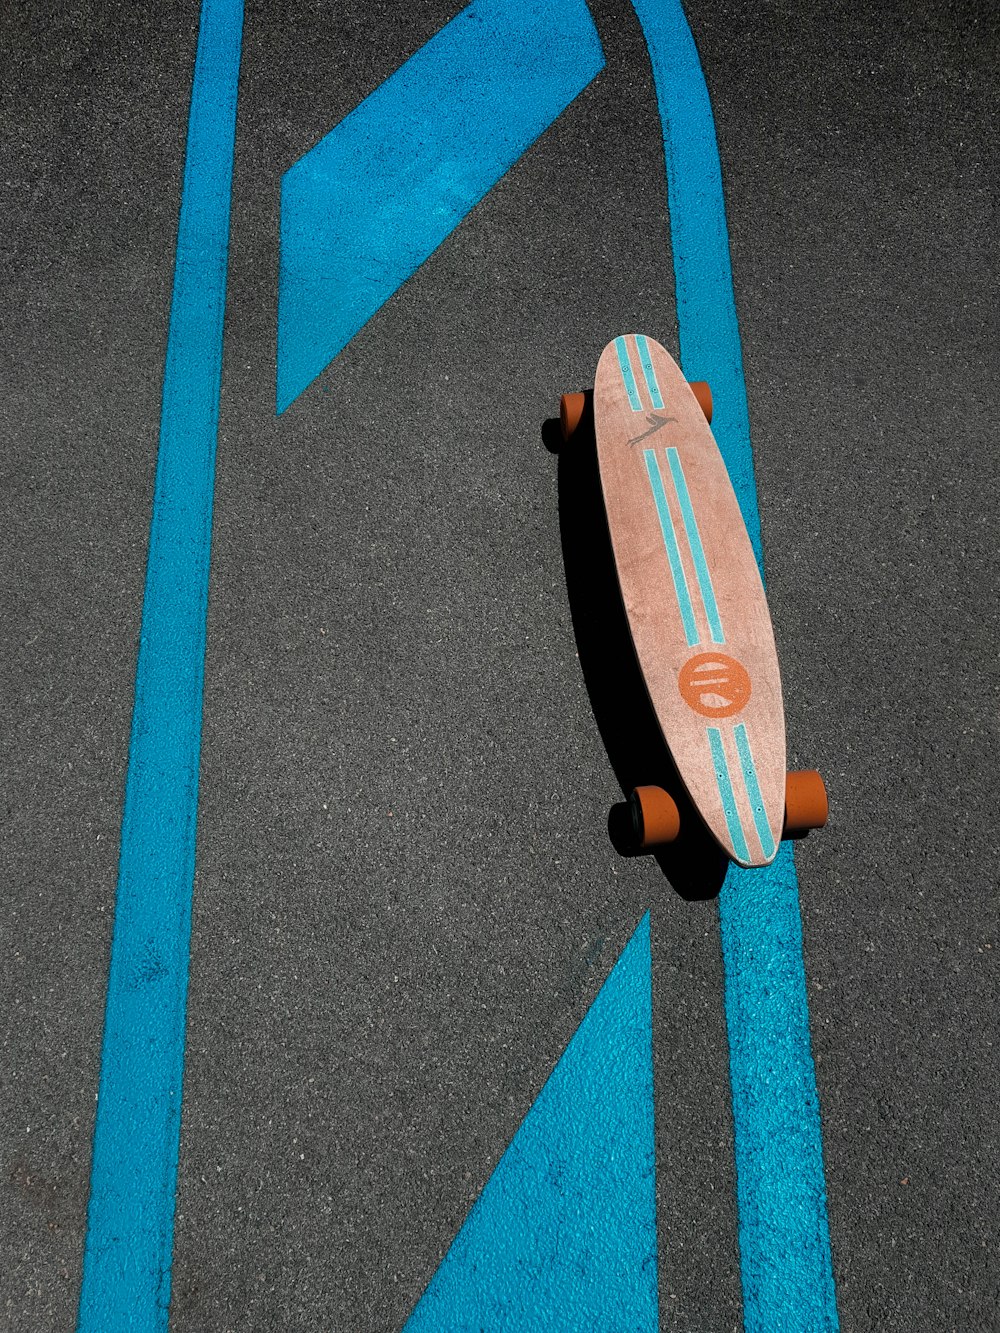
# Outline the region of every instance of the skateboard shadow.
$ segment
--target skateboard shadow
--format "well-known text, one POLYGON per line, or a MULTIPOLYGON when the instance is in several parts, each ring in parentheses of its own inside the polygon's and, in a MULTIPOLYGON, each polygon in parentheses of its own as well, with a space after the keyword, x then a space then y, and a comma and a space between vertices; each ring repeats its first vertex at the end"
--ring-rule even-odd
MULTIPOLYGON (((696 813, 684 789, 653 712, 637 662, 617 580, 599 478, 592 423, 585 417, 570 443, 564 445, 558 420, 543 422, 541 439, 548 450, 558 456, 558 499, 560 530, 568 597, 581 666, 593 713, 614 772, 625 797, 638 785, 655 784, 667 789, 677 802, 681 817, 681 834, 675 843, 653 854, 674 890, 688 902, 714 898, 720 892, 729 862, 696 813)), ((621 856, 641 855, 636 846, 628 805, 624 800, 611 808, 608 820, 609 837, 621 856)))

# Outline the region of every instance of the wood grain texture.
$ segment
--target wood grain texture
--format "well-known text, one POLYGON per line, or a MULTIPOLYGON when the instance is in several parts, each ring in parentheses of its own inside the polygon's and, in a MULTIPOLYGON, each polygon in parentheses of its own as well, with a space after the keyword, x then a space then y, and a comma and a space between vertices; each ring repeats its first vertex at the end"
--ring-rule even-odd
POLYGON ((655 713, 688 792, 714 836, 734 860, 748 866, 768 864, 774 857, 782 833, 786 768, 784 717, 779 669, 772 626, 760 573, 725 464, 695 396, 669 353, 651 339, 629 334, 610 342, 600 358, 594 388, 594 415, 601 480, 621 592, 639 662, 655 713))

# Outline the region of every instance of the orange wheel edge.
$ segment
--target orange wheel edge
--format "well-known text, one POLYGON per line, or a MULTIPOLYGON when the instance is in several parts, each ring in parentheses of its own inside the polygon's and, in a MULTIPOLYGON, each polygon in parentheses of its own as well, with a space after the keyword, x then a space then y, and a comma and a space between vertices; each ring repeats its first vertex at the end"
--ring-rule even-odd
POLYGON ((630 800, 636 837, 640 850, 651 850, 674 841, 680 832, 680 817, 678 808, 672 797, 659 786, 642 786, 634 789, 630 800))
POLYGON ((582 392, 564 393, 560 400, 560 422, 564 441, 568 441, 579 425, 586 407, 586 394, 582 392))
POLYGON ((708 423, 711 424, 713 413, 713 397, 709 382, 699 381, 693 381, 688 383, 697 400, 708 423))
POLYGON ((821 775, 815 770, 789 772, 786 777, 785 824, 785 836, 801 835, 826 825, 829 815, 829 805, 827 792, 821 775))

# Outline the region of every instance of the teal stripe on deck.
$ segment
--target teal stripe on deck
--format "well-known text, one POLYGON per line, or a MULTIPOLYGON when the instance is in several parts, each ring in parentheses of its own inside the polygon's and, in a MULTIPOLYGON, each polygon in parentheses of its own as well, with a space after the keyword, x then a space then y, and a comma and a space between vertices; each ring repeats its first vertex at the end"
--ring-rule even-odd
POLYGON ((615 346, 623 381, 629 400, 630 406, 634 412, 641 411, 642 407, 635 378, 631 364, 625 337, 621 336, 615 339, 615 346))
POLYGON ((657 410, 664 408, 664 403, 660 391, 649 351, 648 341, 645 335, 636 335, 636 343, 641 366, 653 408, 657 410))
POLYGON ((735 738, 743 774, 753 813, 755 825, 764 857, 770 859, 775 853, 776 848, 767 817, 745 724, 740 723, 735 726, 735 738))
POLYGON ((735 798, 720 729, 709 727, 708 734, 718 788, 732 845, 738 859, 745 862, 751 859, 735 798))
POLYGON ((711 577, 679 454, 675 448, 670 448, 666 452, 679 503, 698 583, 710 630, 713 643, 724 644, 725 640, 711 577))
POLYGON ((672 519, 656 455, 654 450, 644 450, 644 457, 670 567, 688 646, 696 646, 700 641, 692 602, 678 547, 672 519))

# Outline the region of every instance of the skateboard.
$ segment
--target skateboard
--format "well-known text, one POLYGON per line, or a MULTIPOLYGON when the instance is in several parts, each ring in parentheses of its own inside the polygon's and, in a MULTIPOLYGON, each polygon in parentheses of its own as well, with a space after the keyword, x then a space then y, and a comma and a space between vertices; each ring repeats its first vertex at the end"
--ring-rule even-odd
MULTIPOLYGON (((787 773, 784 710, 774 633, 759 568, 725 464, 711 430, 712 400, 708 384, 689 382, 664 348, 643 334, 617 336, 600 355, 592 394, 564 394, 560 413, 563 437, 567 442, 593 421, 601 485, 618 582, 635 652, 654 713, 690 801, 719 846, 740 866, 762 868, 774 860, 781 838, 799 836, 826 823, 828 808, 825 786, 817 771, 787 773)), ((648 785, 634 788, 629 801, 636 841, 643 850, 656 850, 680 836, 681 819, 677 803, 664 787, 648 785)))

